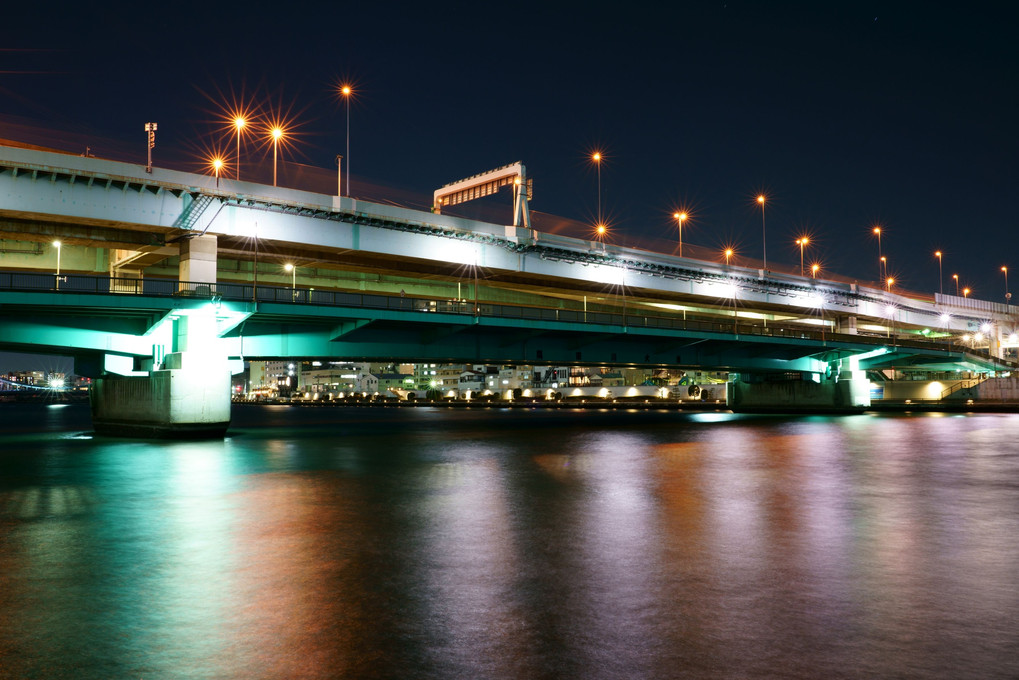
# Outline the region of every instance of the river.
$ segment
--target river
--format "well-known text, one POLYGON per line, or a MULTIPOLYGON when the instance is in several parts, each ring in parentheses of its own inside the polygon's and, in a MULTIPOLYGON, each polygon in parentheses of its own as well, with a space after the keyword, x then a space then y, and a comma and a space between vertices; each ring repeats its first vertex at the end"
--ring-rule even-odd
POLYGON ((94 437, 84 405, 0 405, 0 678, 152 679, 361 678, 1009 678, 1019 677, 1019 415, 877 415, 786 417, 677 412, 238 406, 226 440, 201 442, 136 441, 94 437))

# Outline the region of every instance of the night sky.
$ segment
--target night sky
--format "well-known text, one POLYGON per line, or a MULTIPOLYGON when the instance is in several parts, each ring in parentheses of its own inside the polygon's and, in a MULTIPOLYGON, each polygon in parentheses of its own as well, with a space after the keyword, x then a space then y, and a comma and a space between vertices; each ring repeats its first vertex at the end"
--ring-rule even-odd
MULTIPOLYGON (((386 3, 282 3, 274 11, 259 3, 226 8, 217 3, 135 5, 68 3, 5 6, 0 57, 0 138, 27 137, 47 129, 52 144, 80 152, 87 143, 98 156, 145 162, 144 122, 159 122, 154 163, 198 171, 204 151, 232 143, 217 121, 232 102, 249 101, 294 121, 294 144, 284 157, 290 177, 305 164, 335 175, 335 154, 345 152, 345 108, 335 89, 343 81, 354 85, 350 124, 353 193, 387 186, 394 201, 421 208, 440 185, 511 162, 523 160, 534 183, 532 210, 591 224, 597 213, 597 172, 588 157, 602 151, 601 201, 615 243, 673 250, 676 234, 672 213, 681 206, 690 212, 683 242, 718 251, 731 242, 745 258, 761 258, 761 213, 754 197, 767 194, 768 263, 799 266, 798 236, 810 234, 807 258, 842 276, 870 283, 878 276, 876 223, 883 227, 882 249, 899 286, 927 294, 939 290, 936 250, 943 250, 945 293, 954 292, 953 272, 982 299, 1004 301, 1003 265, 1019 267, 1016 194, 1019 154, 1019 52, 1014 35, 1019 14, 1002 3, 768 3, 727 1, 662 6, 638 3, 431 3, 408 6, 386 3)), ((250 142, 242 155, 242 173, 264 171, 266 154, 250 142)), ((509 196, 485 199, 503 215, 510 220, 509 196)))

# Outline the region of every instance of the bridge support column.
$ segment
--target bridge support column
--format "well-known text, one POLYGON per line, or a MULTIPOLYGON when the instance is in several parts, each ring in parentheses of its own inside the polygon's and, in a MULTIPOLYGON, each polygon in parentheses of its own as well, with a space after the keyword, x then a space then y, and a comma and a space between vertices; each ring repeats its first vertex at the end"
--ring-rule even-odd
POLYGON ((106 435, 152 437, 220 437, 225 433, 230 421, 230 398, 231 368, 226 355, 219 351, 215 314, 210 310, 194 310, 198 312, 175 319, 171 351, 167 355, 135 362, 152 368, 145 374, 121 375, 107 374, 94 381, 90 397, 93 423, 97 433, 106 435))
POLYGON ((215 284, 217 272, 217 256, 218 250, 217 237, 213 235, 200 235, 192 238, 181 240, 180 247, 179 280, 185 282, 215 284))
POLYGON ((800 379, 789 379, 783 374, 776 375, 748 373, 730 374, 731 381, 727 385, 726 398, 728 407, 735 412, 810 413, 849 413, 862 411, 870 406, 870 383, 862 374, 845 371, 839 373, 836 366, 831 373, 821 374, 802 373, 800 379))

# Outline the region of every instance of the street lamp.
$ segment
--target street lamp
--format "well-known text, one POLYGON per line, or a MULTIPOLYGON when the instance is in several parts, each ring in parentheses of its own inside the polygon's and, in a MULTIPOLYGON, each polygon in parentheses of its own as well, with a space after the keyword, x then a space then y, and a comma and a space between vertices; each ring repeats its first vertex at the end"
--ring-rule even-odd
POLYGON ((757 198, 757 201, 761 207, 762 213, 762 238, 763 260, 763 268, 767 270, 766 249, 766 234, 765 211, 765 203, 766 199, 764 195, 760 194, 757 198))
POLYGON ((270 128, 270 133, 273 143, 274 164, 273 167, 273 187, 277 186, 277 168, 278 146, 280 139, 283 137, 284 133, 283 129, 278 125, 270 128))
POLYGON ((603 238, 607 234, 607 229, 605 225, 601 223, 596 226, 596 234, 599 239, 603 238))
POLYGON ((809 243, 809 239, 806 235, 796 240, 796 242, 800 248, 800 272, 801 278, 804 274, 804 247, 809 243))
POLYGON ((724 252, 725 259, 726 261, 726 265, 730 265, 730 260, 734 253, 734 252, 732 248, 727 248, 724 252))
POLYGON ((887 272, 887 259, 884 255, 879 258, 879 268, 881 271, 881 277, 885 279, 887 272))
POLYGON ((602 153, 595 151, 591 157, 592 161, 596 164, 597 170, 597 221, 600 226, 602 223, 601 192, 601 167, 602 153))
POLYGON ((890 291, 892 286, 895 282, 895 279, 892 277, 887 277, 886 280, 886 288, 889 293, 890 291))
POLYGON ((241 134, 247 123, 246 119, 242 116, 236 116, 233 121, 233 125, 236 131, 237 146, 236 151, 236 161, 237 165, 236 172, 236 179, 239 180, 239 169, 241 134))
POLYGON ((884 277, 887 270, 884 266, 885 259, 882 255, 881 246, 881 236, 882 230, 880 226, 875 226, 872 231, 877 236, 879 256, 879 279, 884 277))
POLYGON ((967 287, 968 288, 963 288, 963 297, 968 297, 968 296, 971 291, 971 289, 967 287))
POLYGON ((938 250, 933 254, 937 257, 939 264, 939 290, 941 295, 943 295, 943 281, 942 258, 942 251, 938 250))
POLYGON ((342 196, 342 165, 343 155, 336 155, 336 160, 338 168, 338 172, 337 177, 338 187, 337 196, 340 197, 342 196))
POLYGON ((351 193, 350 186, 350 163, 349 159, 350 155, 350 101, 352 93, 352 89, 350 85, 343 85, 340 91, 345 100, 346 116, 346 147, 347 169, 347 177, 346 188, 348 197, 351 193))
POLYGON ((688 217, 687 212, 678 212, 674 214, 674 218, 677 219, 679 228, 679 256, 682 257, 683 256, 683 252, 682 229, 683 223, 688 217))
POLYGON ((62 244, 60 240, 56 240, 51 243, 56 249, 57 251, 55 280, 56 290, 59 290, 60 276, 60 268, 61 248, 62 244))
POLYGON ((224 164, 222 158, 217 157, 212 160, 212 165, 215 173, 216 179, 216 187, 219 188, 220 172, 224 164))
POLYGON ((286 263, 284 266, 285 271, 292 273, 292 299, 296 299, 296 267, 290 263, 286 263))
POLYGON ((952 277, 954 279, 956 290, 956 296, 958 297, 960 293, 959 286, 959 275, 957 274, 953 274, 952 277))
POLYGON ((812 278, 816 278, 816 276, 820 268, 820 264, 815 263, 811 265, 812 278))
POLYGON ((1002 266, 1001 269, 1004 275, 1006 304, 1009 304, 1011 295, 1008 289, 1008 270, 1007 266, 1002 266))

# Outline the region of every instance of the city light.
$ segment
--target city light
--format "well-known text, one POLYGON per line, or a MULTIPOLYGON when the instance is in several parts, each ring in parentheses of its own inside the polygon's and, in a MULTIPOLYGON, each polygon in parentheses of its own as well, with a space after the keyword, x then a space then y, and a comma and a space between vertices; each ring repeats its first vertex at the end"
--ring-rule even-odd
POLYGON ((672 216, 678 221, 679 245, 679 256, 682 257, 683 255, 683 249, 682 232, 683 222, 688 218, 688 214, 685 212, 677 212, 672 216))
POLYGON ((796 240, 796 244, 799 245, 800 253, 800 276, 804 276, 804 250, 805 246, 809 243, 809 238, 806 236, 802 236, 796 240))
POLYGON ((273 187, 277 186, 277 169, 278 147, 281 139, 284 137, 285 133, 284 129, 279 125, 274 125, 269 129, 269 133, 273 146, 273 187))
POLYGON ((211 165, 214 171, 216 179, 216 183, 217 189, 219 186, 220 174, 222 169, 224 165, 224 160, 220 157, 216 157, 211 160, 211 165))
POLYGON ((885 259, 882 255, 881 242, 882 227, 876 226, 871 230, 877 237, 879 260, 879 279, 884 279, 887 270, 885 266, 885 259))
POLYGON ((346 115, 346 148, 347 170, 346 195, 351 196, 350 181, 350 103, 353 93, 352 85, 344 84, 340 88, 340 95, 344 98, 346 115))
POLYGON ((762 222, 762 236, 763 268, 767 270, 766 245, 766 233, 765 210, 766 197, 762 194, 757 195, 757 203, 761 206, 762 222))
POLYGON ((942 261, 942 252, 939 250, 934 253, 935 257, 937 257, 939 266, 939 291, 943 296, 943 284, 942 261))
POLYGON ((600 151, 595 151, 591 156, 591 160, 595 163, 597 170, 597 224, 600 229, 603 224, 601 198, 601 167, 602 155, 600 151))

